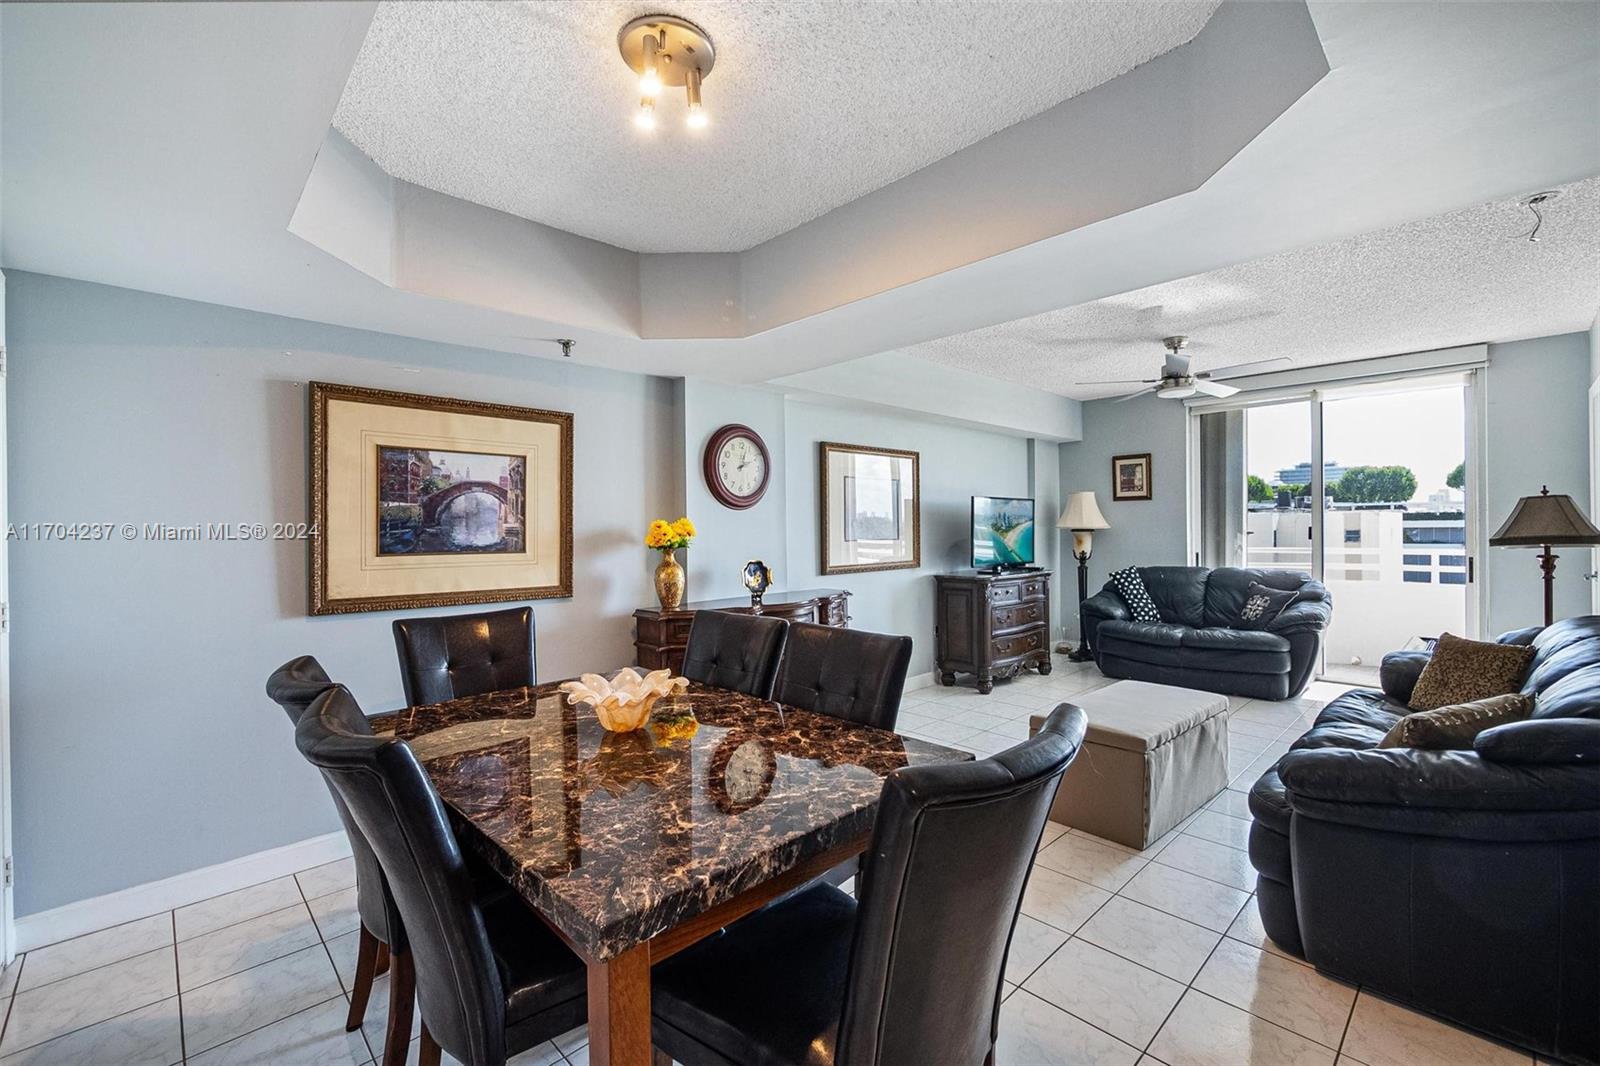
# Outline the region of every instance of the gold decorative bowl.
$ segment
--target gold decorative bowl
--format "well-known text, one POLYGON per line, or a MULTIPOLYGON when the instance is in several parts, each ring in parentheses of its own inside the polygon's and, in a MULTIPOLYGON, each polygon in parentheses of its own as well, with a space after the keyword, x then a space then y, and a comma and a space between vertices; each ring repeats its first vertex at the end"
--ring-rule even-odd
POLYGON ((688 678, 672 676, 670 670, 656 670, 642 677, 633 668, 625 668, 609 680, 599 674, 586 674, 578 681, 566 681, 560 686, 569 704, 585 703, 591 706, 603 728, 611 732, 630 732, 641 728, 648 723, 652 709, 661 696, 686 690, 688 678))

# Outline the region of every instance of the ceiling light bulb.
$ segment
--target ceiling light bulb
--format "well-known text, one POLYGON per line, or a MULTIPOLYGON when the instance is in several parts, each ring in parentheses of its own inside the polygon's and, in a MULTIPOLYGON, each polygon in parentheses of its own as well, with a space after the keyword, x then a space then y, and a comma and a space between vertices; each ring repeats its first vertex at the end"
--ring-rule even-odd
POLYGON ((687 125, 691 128, 697 129, 704 128, 708 123, 708 119, 703 107, 701 95, 701 71, 696 67, 689 67, 685 83, 688 111, 687 125))
POLYGON ((635 125, 643 130, 652 131, 656 128, 655 101, 648 97, 641 98, 639 109, 634 118, 635 125))
POLYGON ((662 87, 659 72, 658 54, 660 46, 660 42, 656 35, 652 33, 646 35, 642 42, 642 67, 639 87, 642 96, 652 98, 658 95, 662 87))

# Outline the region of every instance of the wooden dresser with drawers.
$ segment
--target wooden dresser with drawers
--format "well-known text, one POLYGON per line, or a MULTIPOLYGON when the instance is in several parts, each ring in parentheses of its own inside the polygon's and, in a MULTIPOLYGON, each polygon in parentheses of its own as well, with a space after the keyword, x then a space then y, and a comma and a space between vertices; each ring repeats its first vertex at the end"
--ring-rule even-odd
MULTIPOLYGON (((681 673, 690 627, 697 610, 710 610, 755 613, 747 596, 685 603, 678 610, 666 611, 659 608, 642 608, 634 612, 636 660, 638 666, 649 670, 665 668, 681 673)), ((842 628, 847 627, 849 620, 848 605, 849 591, 840 589, 815 589, 767 593, 759 613, 793 622, 806 622, 842 628)))
POLYGON ((995 679, 1012 677, 1031 664, 1041 675, 1050 673, 1050 571, 1038 570, 997 573, 966 570, 936 576, 935 625, 936 668, 942 685, 954 685, 957 673, 974 674, 979 693, 991 693, 995 679))

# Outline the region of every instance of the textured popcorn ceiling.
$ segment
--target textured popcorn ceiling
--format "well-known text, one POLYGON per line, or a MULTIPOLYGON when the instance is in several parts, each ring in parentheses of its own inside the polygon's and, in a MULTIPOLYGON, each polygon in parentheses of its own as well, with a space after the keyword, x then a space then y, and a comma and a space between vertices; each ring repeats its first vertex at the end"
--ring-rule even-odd
POLYGON ((901 349, 933 361, 1084 399, 1121 395, 1139 386, 1103 385, 1103 380, 1155 377, 1163 363, 1162 337, 1189 334, 1193 369, 1199 371, 1250 360, 1287 356, 1292 361, 1263 368, 1263 372, 1406 352, 1587 330, 1600 306, 1600 180, 1599 176, 1563 188, 1563 197, 1547 207, 1540 243, 1526 241, 1533 217, 1516 199, 1493 202, 1353 238, 1255 260, 1241 265, 901 349))
POLYGON ((891 2, 675 0, 667 4, 610 0, 534 0, 515 3, 385 2, 379 6, 334 118, 334 127, 394 177, 628 249, 651 252, 744 251, 1192 40, 1219 2, 895 0, 891 2), (712 125, 701 132, 685 129, 682 89, 664 91, 653 136, 633 127, 638 81, 617 54, 616 33, 632 17, 664 11, 695 21, 710 33, 718 54, 703 94, 712 125))

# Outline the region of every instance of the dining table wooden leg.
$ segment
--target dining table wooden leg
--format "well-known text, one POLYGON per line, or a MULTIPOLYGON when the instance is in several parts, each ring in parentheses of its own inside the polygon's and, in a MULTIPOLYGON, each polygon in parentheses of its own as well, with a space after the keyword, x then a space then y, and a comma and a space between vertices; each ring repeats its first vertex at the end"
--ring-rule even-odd
POLYGON ((609 959, 589 962, 587 970, 589 1060, 592 1066, 652 1066, 650 983, 650 955, 648 941, 609 959))

